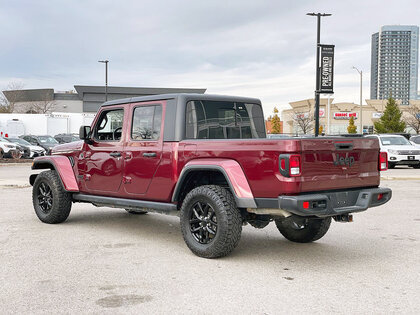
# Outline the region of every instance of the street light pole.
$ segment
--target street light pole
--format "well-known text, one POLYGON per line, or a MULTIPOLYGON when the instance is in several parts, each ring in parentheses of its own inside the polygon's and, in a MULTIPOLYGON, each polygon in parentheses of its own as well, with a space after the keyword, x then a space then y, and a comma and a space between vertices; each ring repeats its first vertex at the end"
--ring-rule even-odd
POLYGON ((307 13, 307 15, 312 16, 316 16, 317 18, 317 32, 316 55, 316 78, 315 101, 315 136, 316 138, 319 134, 319 116, 320 96, 320 63, 319 65, 320 59, 320 35, 321 17, 330 16, 331 16, 331 14, 321 13, 307 13))
POLYGON ((363 75, 362 71, 357 68, 353 66, 353 70, 354 68, 360 75, 360 128, 362 136, 363 134, 363 124, 362 117, 363 119, 362 112, 363 114, 362 107, 362 75, 363 75))
POLYGON ((110 61, 106 60, 101 60, 97 62, 101 63, 105 63, 105 101, 107 101, 108 97, 107 98, 108 90, 107 92, 108 88, 108 62, 110 61))

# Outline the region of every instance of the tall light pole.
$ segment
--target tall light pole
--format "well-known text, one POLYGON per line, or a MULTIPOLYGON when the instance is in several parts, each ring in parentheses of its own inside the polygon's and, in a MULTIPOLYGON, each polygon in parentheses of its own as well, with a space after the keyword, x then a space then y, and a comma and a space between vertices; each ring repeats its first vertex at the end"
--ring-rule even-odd
POLYGON ((107 92, 108 86, 108 62, 110 61, 106 60, 101 60, 97 62, 101 63, 105 63, 105 101, 107 101, 107 97, 108 91, 107 92))
POLYGON ((360 75, 360 128, 362 136, 363 134, 363 124, 362 117, 363 119, 362 112, 363 114, 362 109, 362 73, 363 75, 362 71, 357 68, 353 66, 352 68, 356 70, 360 75))
POLYGON ((319 65, 320 59, 320 33, 321 17, 330 16, 331 16, 331 14, 321 13, 307 13, 307 15, 312 16, 316 16, 317 18, 317 31, 316 54, 316 79, 315 102, 315 136, 316 138, 319 134, 319 119, 320 87, 320 63, 319 65))

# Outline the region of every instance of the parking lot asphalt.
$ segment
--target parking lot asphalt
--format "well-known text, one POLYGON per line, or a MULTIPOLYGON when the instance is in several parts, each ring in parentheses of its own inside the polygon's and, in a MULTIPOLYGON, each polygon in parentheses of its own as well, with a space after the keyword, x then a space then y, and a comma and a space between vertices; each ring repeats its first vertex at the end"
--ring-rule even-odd
POLYGON ((326 313, 352 314, 357 313, 389 313, 418 314, 420 310, 420 179, 420 170, 404 168, 387 171, 388 179, 383 180, 381 186, 393 188, 393 198, 388 204, 354 215, 354 223, 333 223, 325 237, 313 244, 296 244, 283 239, 273 223, 261 231, 245 225, 239 247, 228 257, 210 260, 197 257, 190 252, 183 241, 177 217, 152 214, 140 216, 130 215, 123 210, 108 208, 99 208, 86 204, 75 204, 67 221, 57 225, 42 224, 34 213, 31 200, 31 188, 14 184, 27 182, 30 165, 0 166, 0 232, 0 313, 68 313, 135 314, 192 313, 196 314, 225 313, 231 314, 326 313))

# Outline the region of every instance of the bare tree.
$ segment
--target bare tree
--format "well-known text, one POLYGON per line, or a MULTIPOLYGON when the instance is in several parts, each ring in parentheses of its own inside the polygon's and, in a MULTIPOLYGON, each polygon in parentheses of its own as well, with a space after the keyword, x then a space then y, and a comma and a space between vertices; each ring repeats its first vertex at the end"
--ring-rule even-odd
POLYGON ((293 124, 298 126, 304 134, 310 133, 310 132, 314 130, 314 116, 311 110, 305 112, 301 112, 293 111, 293 115, 292 120, 293 118, 293 124))
POLYGON ((411 127, 418 135, 420 132, 420 106, 418 105, 412 105, 408 106, 406 111, 407 115, 403 116, 403 119, 408 127, 411 127))
POLYGON ((29 111, 33 113, 38 113, 42 114, 51 113, 54 109, 56 106, 56 102, 53 100, 42 100, 44 101, 39 101, 31 105, 29 111))
POLYGON ((10 82, 6 88, 0 94, 0 112, 7 113, 12 113, 15 109, 15 104, 21 100, 23 93, 22 88, 23 90, 24 84, 21 82, 10 82))
POLYGON ((40 100, 32 103, 28 111, 28 112, 35 113, 39 113, 43 114, 50 113, 53 111, 56 106, 56 102, 54 100, 53 95, 50 95, 50 91, 47 91, 40 95, 40 100))

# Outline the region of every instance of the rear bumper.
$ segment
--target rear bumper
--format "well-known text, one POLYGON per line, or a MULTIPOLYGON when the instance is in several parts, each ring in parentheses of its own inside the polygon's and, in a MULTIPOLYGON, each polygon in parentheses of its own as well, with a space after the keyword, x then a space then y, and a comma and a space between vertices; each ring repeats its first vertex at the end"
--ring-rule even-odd
POLYGON ((277 198, 256 198, 257 208, 281 209, 300 216, 309 216, 326 217, 364 211, 371 207, 381 206, 390 200, 392 196, 392 191, 388 188, 371 188, 369 189, 362 189, 339 191, 323 193, 309 193, 296 196, 280 196, 277 198))
POLYGON ((415 165, 420 163, 420 155, 397 155, 388 153, 388 163, 391 163, 399 165, 415 165))

